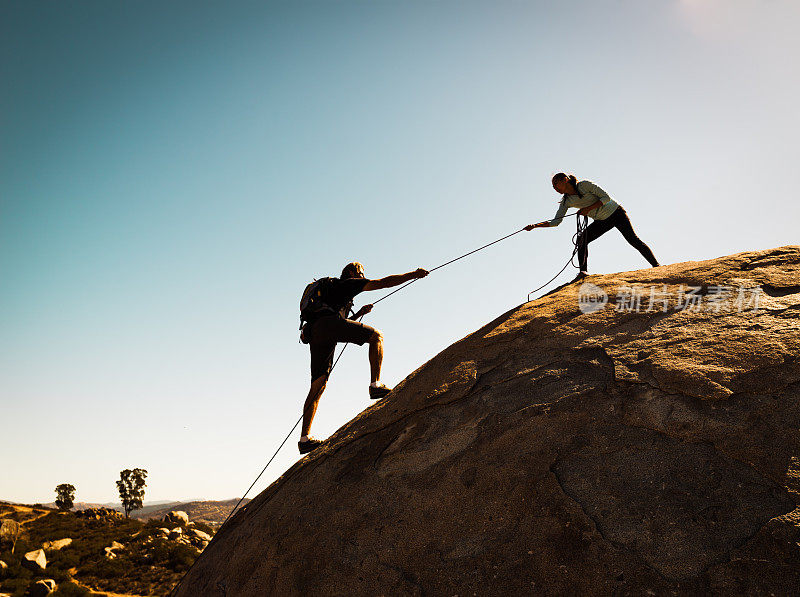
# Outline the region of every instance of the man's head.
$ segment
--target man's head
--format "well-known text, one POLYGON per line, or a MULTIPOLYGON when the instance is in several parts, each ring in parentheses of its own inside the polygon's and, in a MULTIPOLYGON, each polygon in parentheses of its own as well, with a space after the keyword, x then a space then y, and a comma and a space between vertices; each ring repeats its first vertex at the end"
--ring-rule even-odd
POLYGON ((358 262, 351 262, 344 267, 342 271, 341 277, 342 279, 359 278, 364 278, 364 268, 362 264, 358 262))

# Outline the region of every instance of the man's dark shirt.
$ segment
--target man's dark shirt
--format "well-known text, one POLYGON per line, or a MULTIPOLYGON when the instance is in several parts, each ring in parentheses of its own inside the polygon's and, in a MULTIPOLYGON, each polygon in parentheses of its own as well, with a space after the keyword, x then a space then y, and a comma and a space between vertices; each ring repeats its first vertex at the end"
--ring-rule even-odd
MULTIPOLYGON (((368 280, 363 278, 354 278, 346 279, 332 278, 330 284, 323 299, 326 304, 338 313, 344 318, 349 317, 354 297, 363 291, 368 280)), ((329 311, 323 309, 316 318, 328 315, 329 311)))

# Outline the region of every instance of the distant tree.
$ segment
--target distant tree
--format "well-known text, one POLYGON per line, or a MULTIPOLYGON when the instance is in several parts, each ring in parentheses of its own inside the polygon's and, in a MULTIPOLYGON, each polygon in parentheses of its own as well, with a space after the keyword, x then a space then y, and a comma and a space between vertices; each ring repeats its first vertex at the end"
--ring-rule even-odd
POLYGON ((72 484, 60 484, 55 489, 57 496, 55 503, 60 510, 69 510, 73 508, 76 489, 72 484))
POLYGON ((121 471, 120 476, 120 480, 116 481, 122 503, 127 518, 129 514, 132 510, 141 509, 143 506, 144 488, 146 485, 145 479, 148 473, 145 469, 136 468, 132 470, 128 469, 121 471))

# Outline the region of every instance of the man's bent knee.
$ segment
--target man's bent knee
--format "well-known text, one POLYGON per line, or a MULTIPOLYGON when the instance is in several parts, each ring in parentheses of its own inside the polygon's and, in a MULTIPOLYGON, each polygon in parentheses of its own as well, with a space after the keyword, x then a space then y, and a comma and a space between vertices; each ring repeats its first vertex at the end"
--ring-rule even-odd
POLYGON ((373 334, 370 336, 369 341, 370 344, 378 343, 382 342, 383 338, 382 334, 379 330, 375 330, 373 334))

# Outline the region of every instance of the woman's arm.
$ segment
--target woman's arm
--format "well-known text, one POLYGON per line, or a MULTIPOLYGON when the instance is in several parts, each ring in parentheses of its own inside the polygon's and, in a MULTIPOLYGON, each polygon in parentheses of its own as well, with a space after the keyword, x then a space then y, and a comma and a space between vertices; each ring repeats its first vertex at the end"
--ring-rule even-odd
POLYGON ((563 198, 560 203, 557 211, 553 219, 545 222, 542 222, 535 227, 554 227, 559 225, 563 219, 569 206, 568 207, 566 198, 563 198))
POLYGON ((523 230, 530 231, 536 228, 545 227, 551 227, 558 226, 564 218, 567 210, 569 206, 565 197, 560 203, 556 214, 552 220, 540 222, 535 224, 531 224, 525 227, 523 230))

